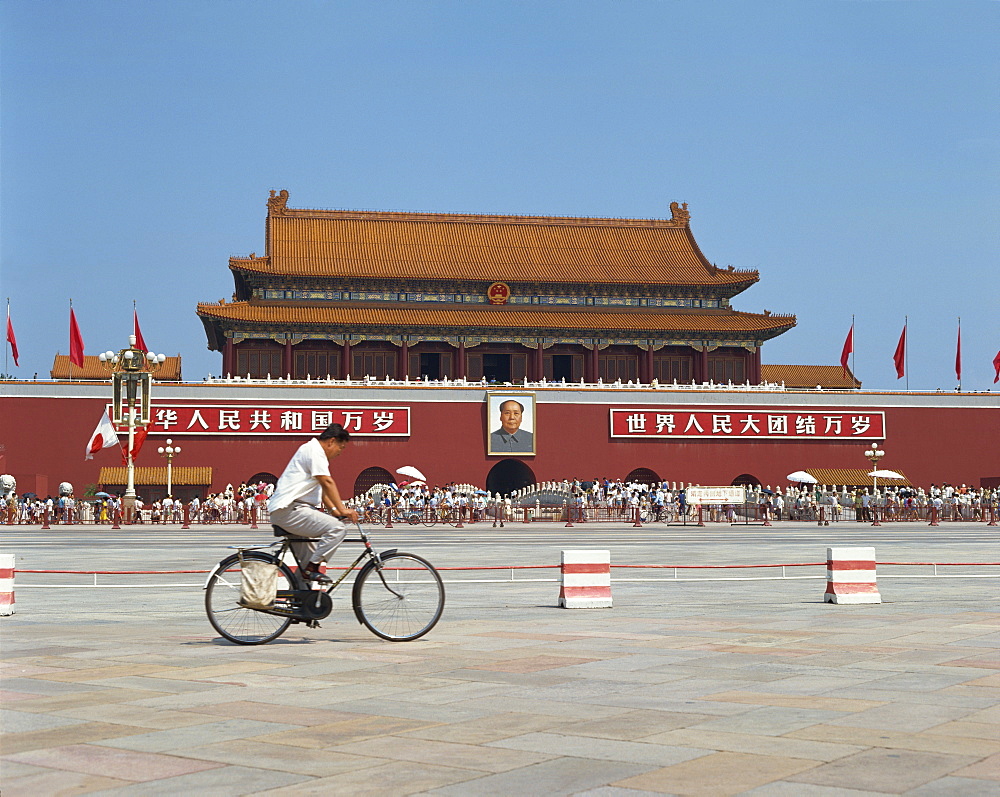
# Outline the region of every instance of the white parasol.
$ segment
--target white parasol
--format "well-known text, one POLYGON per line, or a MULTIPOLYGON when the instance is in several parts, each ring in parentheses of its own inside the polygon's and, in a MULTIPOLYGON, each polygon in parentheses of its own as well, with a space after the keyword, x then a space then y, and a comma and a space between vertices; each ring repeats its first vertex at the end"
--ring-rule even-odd
POLYGON ((807 472, 801 470, 790 474, 785 478, 790 482, 796 482, 814 484, 818 483, 818 480, 807 472))
POLYGON ((868 475, 878 478, 884 478, 905 480, 904 476, 892 470, 876 470, 869 473, 868 475))
POLYGON ((412 466, 403 466, 394 471, 398 474, 411 477, 416 480, 426 481, 426 477, 416 468, 412 466))

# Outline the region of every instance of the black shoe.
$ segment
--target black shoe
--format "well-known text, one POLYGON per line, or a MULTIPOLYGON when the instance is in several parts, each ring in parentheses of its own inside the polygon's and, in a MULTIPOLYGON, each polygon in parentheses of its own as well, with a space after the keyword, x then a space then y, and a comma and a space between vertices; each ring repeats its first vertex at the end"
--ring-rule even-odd
POLYGON ((318 564, 314 563, 309 563, 306 567, 302 569, 301 573, 304 579, 316 582, 320 584, 333 584, 332 580, 325 574, 320 571, 318 564))

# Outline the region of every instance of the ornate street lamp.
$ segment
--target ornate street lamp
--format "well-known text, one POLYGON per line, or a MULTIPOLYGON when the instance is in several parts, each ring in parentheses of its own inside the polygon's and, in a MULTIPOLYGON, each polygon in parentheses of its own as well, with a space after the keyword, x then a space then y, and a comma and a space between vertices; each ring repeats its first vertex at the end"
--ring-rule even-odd
POLYGON ((134 479, 134 459, 132 454, 136 429, 149 425, 151 419, 150 406, 150 397, 152 382, 152 373, 158 370, 166 359, 165 355, 142 351, 136 347, 136 336, 132 334, 129 338, 129 347, 121 350, 116 354, 111 351, 100 353, 99 359, 103 366, 112 372, 113 392, 113 402, 112 421, 118 425, 127 424, 129 433, 127 455, 127 483, 123 503, 128 518, 133 516, 136 497, 134 479))
POLYGON ((172 458, 181 452, 181 447, 172 445, 172 441, 169 437, 166 441, 166 447, 158 447, 158 453, 167 459, 167 497, 172 497, 172 458))
POLYGON ((870 448, 864 449, 864 456, 870 461, 872 468, 873 488, 873 506, 872 510, 873 514, 873 526, 880 526, 878 516, 877 495, 877 483, 878 463, 885 454, 885 450, 879 448, 877 443, 872 443, 870 448))

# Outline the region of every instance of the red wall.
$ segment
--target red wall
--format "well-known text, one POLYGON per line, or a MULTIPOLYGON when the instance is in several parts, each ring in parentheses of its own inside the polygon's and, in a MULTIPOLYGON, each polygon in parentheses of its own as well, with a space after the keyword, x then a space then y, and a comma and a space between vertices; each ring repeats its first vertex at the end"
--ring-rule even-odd
MULTIPOLYGON (((805 468, 864 468, 868 464, 861 451, 871 443, 854 440, 842 442, 807 441, 743 442, 613 439, 609 435, 609 409, 613 406, 648 406, 648 395, 622 395, 622 403, 551 403, 542 390, 538 392, 535 425, 537 456, 522 458, 539 481, 567 478, 623 477, 637 467, 649 468, 665 480, 724 485, 745 472, 769 485, 784 484, 786 473, 805 468)), ((969 400, 970 406, 888 406, 858 393, 849 408, 885 411, 887 437, 879 443, 888 451, 879 467, 901 470, 918 486, 944 482, 979 485, 981 480, 1000 476, 1000 407, 995 396, 985 401, 969 400)), ((60 481, 72 481, 79 495, 87 484, 98 482, 100 467, 121 465, 121 454, 114 448, 99 451, 91 461, 84 460, 85 447, 107 403, 108 398, 0 395, 0 473, 12 473, 18 480, 18 492, 54 493, 60 481)), ((350 492, 357 474, 369 466, 380 466, 392 471, 405 464, 421 468, 431 483, 466 482, 485 486, 488 472, 502 457, 485 456, 486 407, 482 391, 470 390, 468 401, 406 400, 395 394, 382 403, 411 407, 411 435, 406 438, 378 439, 355 438, 333 468, 345 492, 350 492)), ((173 466, 212 466, 215 491, 263 471, 280 474, 300 438, 191 437, 174 430, 169 436, 184 449, 173 466)), ((156 451, 168 434, 151 434, 136 462, 138 466, 166 466, 156 451)), ((725 404, 726 396, 704 394, 703 402, 740 411, 746 404, 725 404)), ((794 396, 782 399, 796 407, 794 396)))

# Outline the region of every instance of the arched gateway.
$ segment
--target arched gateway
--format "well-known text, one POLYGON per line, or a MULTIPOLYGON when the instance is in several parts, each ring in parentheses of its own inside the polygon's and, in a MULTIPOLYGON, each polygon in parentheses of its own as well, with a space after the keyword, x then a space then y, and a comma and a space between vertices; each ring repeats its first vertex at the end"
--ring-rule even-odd
POLYGON ((625 479, 626 483, 636 482, 645 484, 651 488, 659 484, 661 480, 658 474, 654 471, 648 468, 640 467, 631 471, 625 479))
POLYGON ((387 469, 377 466, 372 466, 364 470, 359 474, 354 483, 354 496, 361 496, 366 494, 370 488, 377 484, 387 484, 391 485, 397 483, 394 477, 387 469))
POLYGON ((487 476, 486 489, 491 492, 505 495, 536 483, 535 475, 529 466, 522 461, 514 459, 504 459, 494 465, 487 476))

